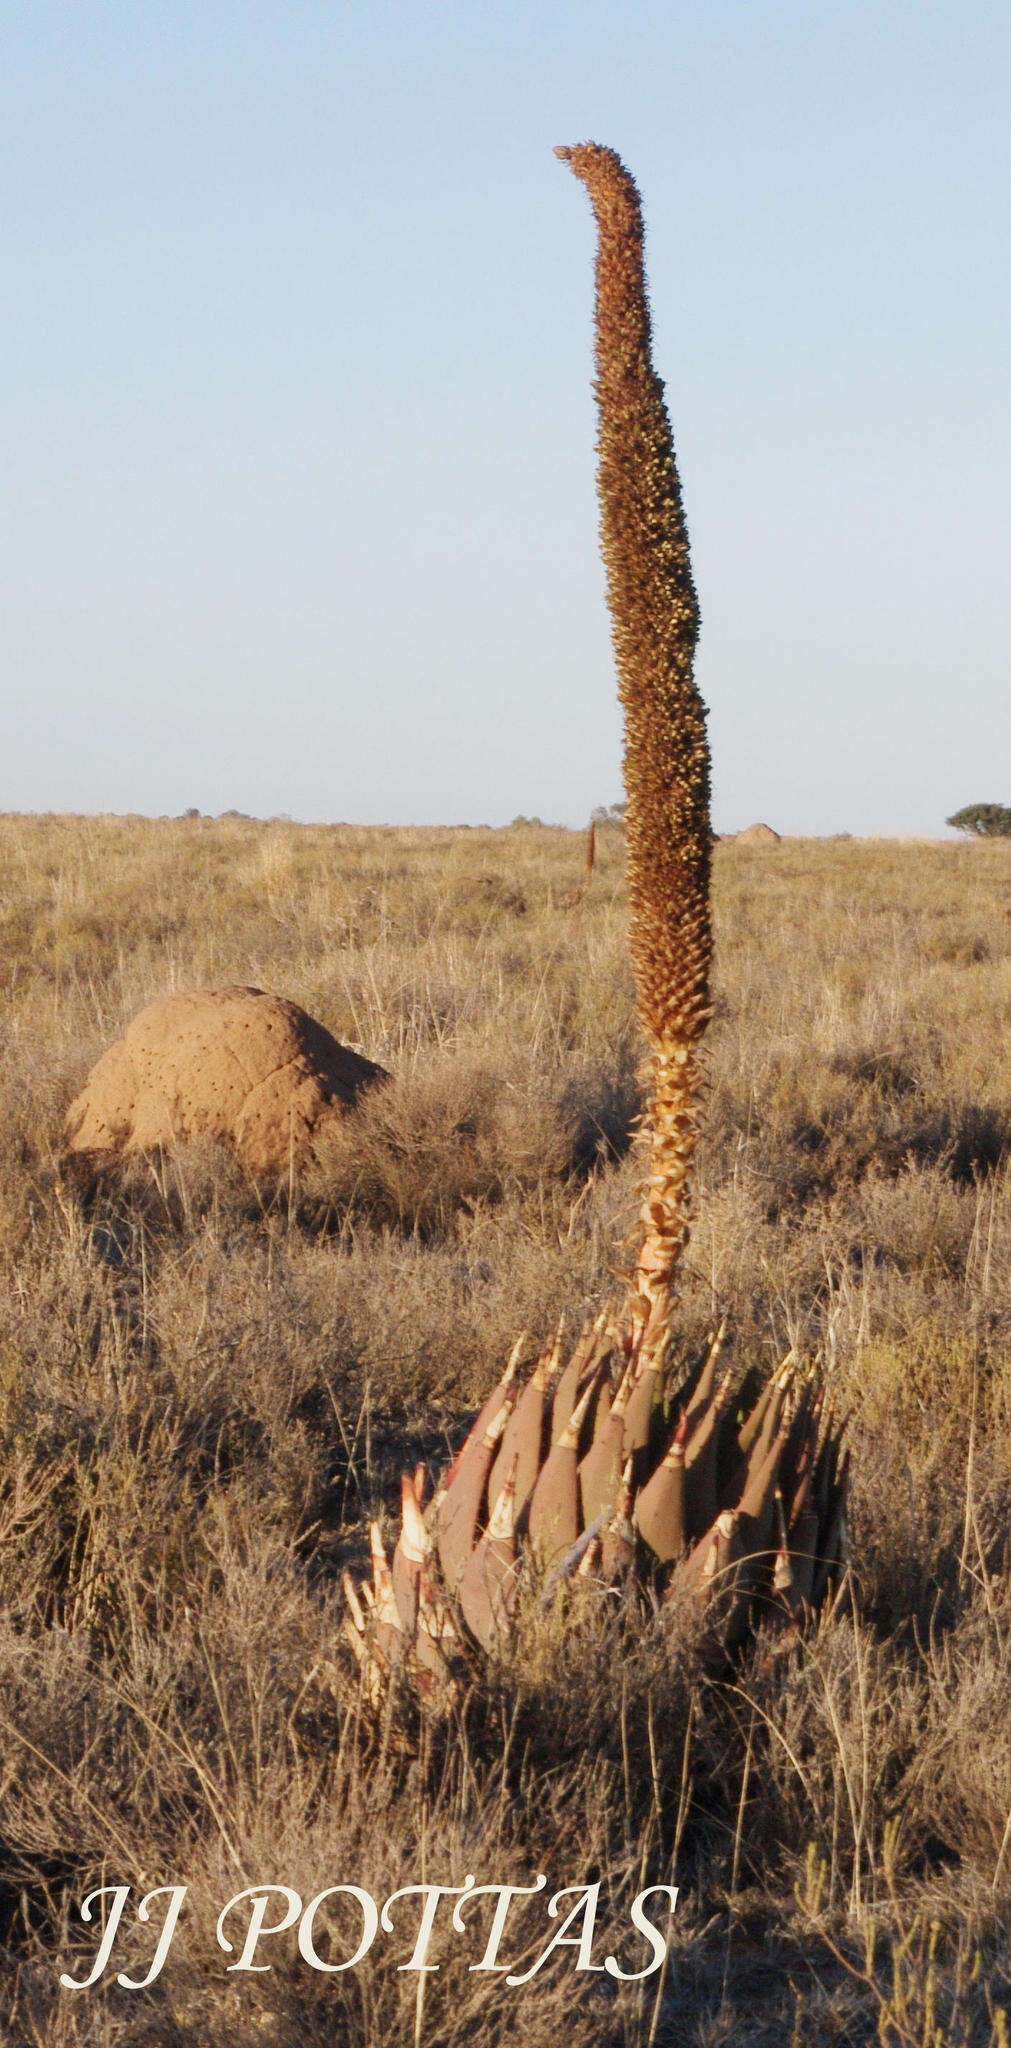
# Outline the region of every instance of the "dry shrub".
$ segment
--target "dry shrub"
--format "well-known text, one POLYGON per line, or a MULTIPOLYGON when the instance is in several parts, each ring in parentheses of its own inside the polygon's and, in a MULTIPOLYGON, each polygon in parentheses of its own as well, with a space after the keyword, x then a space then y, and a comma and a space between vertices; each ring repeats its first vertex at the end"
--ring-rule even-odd
POLYGON ((520 1069, 508 1078, 479 1059, 448 1055, 391 1080, 347 1127, 328 1134, 322 1144, 318 1178, 310 1176, 307 1182, 339 1210, 355 1209, 375 1219, 415 1230, 446 1232, 459 1208, 496 1200, 562 1173, 571 1158, 572 1139, 549 1087, 537 1075, 520 1069))
POLYGON ((591 1171, 602 1160, 618 1158, 627 1150, 639 1102, 638 1084, 627 1045, 611 1069, 545 1072, 500 1055, 493 1065, 487 1055, 446 1052, 416 1062, 411 1072, 395 1077, 361 1105, 353 1120, 328 1131, 318 1146, 318 1168, 302 1175, 299 1188, 311 1207, 325 1218, 353 1214, 427 1235, 451 1233, 458 1213, 516 1197, 556 1179, 591 1171))

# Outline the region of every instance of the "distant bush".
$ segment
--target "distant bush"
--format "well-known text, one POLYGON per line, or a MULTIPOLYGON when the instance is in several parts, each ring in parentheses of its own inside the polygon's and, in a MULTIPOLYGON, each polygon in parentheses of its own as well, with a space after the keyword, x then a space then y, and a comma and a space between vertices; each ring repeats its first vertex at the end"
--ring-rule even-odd
POLYGON ((978 803, 964 807, 946 820, 948 826, 978 836, 1011 836, 1011 808, 995 803, 978 803))

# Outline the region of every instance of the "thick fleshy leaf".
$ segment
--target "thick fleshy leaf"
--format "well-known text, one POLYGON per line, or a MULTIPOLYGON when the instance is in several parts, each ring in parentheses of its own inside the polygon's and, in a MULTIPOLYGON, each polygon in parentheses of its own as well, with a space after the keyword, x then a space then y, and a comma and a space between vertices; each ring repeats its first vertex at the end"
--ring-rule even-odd
POLYGON ((552 1345, 543 1352, 518 1396, 504 1431, 489 1474, 488 1487, 489 1502, 495 1501, 503 1487, 507 1474, 513 1469, 515 1494, 518 1505, 522 1505, 530 1495, 542 1462, 545 1391, 558 1356, 552 1345))
POLYGON ((654 1410, 662 1384, 662 1360, 658 1355, 649 1357, 642 1364, 631 1390, 626 1408, 623 1438, 623 1456, 626 1461, 630 1457, 640 1458, 649 1440, 654 1410))
POLYGON ((716 1393, 688 1436, 685 1448, 684 1481, 684 1502, 685 1524, 689 1540, 711 1525, 718 1509, 718 1458, 722 1425, 731 1399, 732 1375, 726 1372, 716 1393))
POLYGON ((694 1431, 702 1415, 706 1412, 715 1391, 717 1370, 727 1331, 727 1322, 725 1317, 710 1340, 707 1354, 697 1381, 687 1402, 687 1427, 689 1435, 694 1431))
POLYGON ((432 1549, 432 1539, 425 1525, 417 1494, 415 1477, 404 1475, 401 1482, 401 1527, 392 1562, 392 1583, 402 1625, 410 1635, 417 1624, 419 1575, 432 1549))
POLYGON ((592 1381, 580 1398, 559 1440, 551 1449, 535 1485, 526 1514, 526 1533, 544 1565, 549 1566, 577 1540, 580 1531, 578 1501, 578 1444, 585 1417, 597 1388, 592 1381))
POLYGON ((689 1419, 683 1414, 663 1460, 639 1493, 635 1505, 634 1518, 637 1529, 654 1556, 663 1564, 680 1558, 685 1546, 685 1444, 689 1419))
POLYGON ((472 1446, 460 1465, 440 1505, 435 1529, 440 1565, 449 1590, 454 1593, 473 1548, 484 1501, 488 1477, 498 1444, 507 1424, 512 1404, 510 1391, 503 1405, 493 1417, 480 1441, 472 1446))
POLYGON ((628 1367, 608 1408, 598 1401, 598 1414, 602 1414, 602 1422, 595 1430, 593 1441, 579 1465, 579 1489, 582 1524, 585 1528, 606 1508, 613 1508, 617 1501, 625 1459, 623 1455, 625 1416, 632 1387, 632 1368, 628 1367))
POLYGON ((504 1406, 509 1412, 516 1398, 515 1383, 519 1361, 527 1341, 525 1332, 514 1343, 504 1374, 486 1398, 467 1436, 435 1490, 425 1514, 426 1523, 433 1528, 439 1517, 444 1499, 464 1461, 481 1444, 487 1430, 497 1419, 504 1406))
POLYGON ((487 1528, 477 1543, 465 1568, 458 1591, 460 1609, 468 1628, 484 1649, 490 1650, 495 1640, 505 1635, 516 1599, 517 1583, 515 1525, 517 1478, 520 1456, 517 1452, 491 1515, 487 1528))
POLYGON ((551 1445, 557 1442, 568 1422, 579 1395, 581 1384, 585 1376, 597 1368, 602 1354, 607 1348, 608 1313, 605 1309, 594 1321, 585 1325, 569 1359, 552 1391, 551 1406, 551 1445))

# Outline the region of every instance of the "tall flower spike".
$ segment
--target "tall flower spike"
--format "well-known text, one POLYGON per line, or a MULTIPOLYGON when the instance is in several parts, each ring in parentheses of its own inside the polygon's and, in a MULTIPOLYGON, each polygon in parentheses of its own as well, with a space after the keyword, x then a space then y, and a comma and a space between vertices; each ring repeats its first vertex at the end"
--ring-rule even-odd
POLYGON ((644 277, 642 212, 637 186, 613 150, 589 143, 555 151, 586 186, 596 217, 596 381, 601 542, 625 730, 624 768, 632 959, 639 1019, 650 1047, 650 1092, 642 1131, 649 1153, 635 1289, 646 1311, 643 1350, 663 1353, 668 1335, 672 1277, 689 1232, 688 1172, 696 1141, 700 1075, 698 1045, 709 1015, 709 974, 711 966, 709 760, 704 708, 692 676, 699 620, 681 494, 662 386, 652 366, 650 318, 644 277))

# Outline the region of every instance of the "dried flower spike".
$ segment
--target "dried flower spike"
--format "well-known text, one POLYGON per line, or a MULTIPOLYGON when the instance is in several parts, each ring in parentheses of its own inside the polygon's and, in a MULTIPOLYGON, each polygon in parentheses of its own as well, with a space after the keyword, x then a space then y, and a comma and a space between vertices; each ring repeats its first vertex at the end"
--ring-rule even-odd
POLYGON ((697 1135, 699 1080, 698 1044, 708 1019, 711 956, 709 758, 704 706, 692 679, 699 619, 678 475, 662 385, 652 366, 650 317, 644 276, 642 207, 635 183, 612 149, 589 143, 555 151, 586 186, 596 217, 596 370, 598 478, 602 547, 625 732, 624 767, 632 961, 639 1019, 651 1049, 650 1092, 642 1131, 650 1153, 635 1286, 650 1308, 643 1346, 663 1351, 668 1333, 671 1280, 689 1231, 688 1173, 697 1135))

